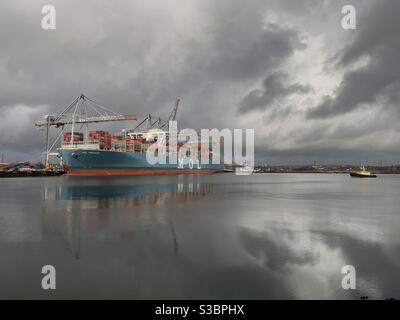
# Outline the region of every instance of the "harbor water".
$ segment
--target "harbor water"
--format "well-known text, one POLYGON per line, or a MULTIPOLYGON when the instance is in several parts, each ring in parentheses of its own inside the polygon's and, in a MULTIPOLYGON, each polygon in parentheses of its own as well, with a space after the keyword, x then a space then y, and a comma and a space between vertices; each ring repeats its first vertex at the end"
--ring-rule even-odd
POLYGON ((0 182, 0 298, 69 299, 300 299, 360 299, 363 295, 373 299, 400 298, 400 175, 381 175, 376 179, 356 179, 343 174, 255 174, 248 176, 237 176, 233 174, 208 175, 84 178, 72 177, 22 178, 3 178, 0 182), (43 276, 41 270, 44 265, 53 265, 56 270, 56 290, 43 290, 41 284, 43 276), (342 288, 342 267, 350 264, 356 269, 356 290, 342 288))

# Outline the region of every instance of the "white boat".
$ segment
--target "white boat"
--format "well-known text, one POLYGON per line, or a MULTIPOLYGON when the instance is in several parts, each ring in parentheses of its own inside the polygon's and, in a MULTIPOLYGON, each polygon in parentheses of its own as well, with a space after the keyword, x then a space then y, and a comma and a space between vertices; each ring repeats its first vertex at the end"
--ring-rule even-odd
POLYGON ((253 173, 254 171, 254 167, 247 164, 247 162, 245 162, 242 166, 235 169, 235 174, 238 175, 249 175, 253 173))

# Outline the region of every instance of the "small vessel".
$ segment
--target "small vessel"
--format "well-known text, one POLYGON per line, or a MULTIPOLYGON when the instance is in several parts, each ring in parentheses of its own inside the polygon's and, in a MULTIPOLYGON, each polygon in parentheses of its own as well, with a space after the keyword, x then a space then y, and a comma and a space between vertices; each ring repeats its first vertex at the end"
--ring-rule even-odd
POLYGON ((378 176, 366 170, 364 166, 362 166, 360 171, 350 172, 350 176, 352 177, 367 178, 375 178, 378 176))
POLYGON ((239 167, 235 169, 235 174, 238 175, 249 175, 253 173, 254 172, 254 168, 253 166, 249 166, 247 162, 245 161, 242 166, 239 167))

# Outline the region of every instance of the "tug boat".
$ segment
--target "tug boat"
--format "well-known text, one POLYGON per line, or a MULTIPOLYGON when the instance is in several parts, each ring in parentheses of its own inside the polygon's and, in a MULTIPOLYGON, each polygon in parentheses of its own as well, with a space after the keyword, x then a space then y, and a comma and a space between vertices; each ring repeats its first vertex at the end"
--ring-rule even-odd
POLYGON ((362 166, 360 171, 351 172, 350 175, 351 177, 366 178, 375 178, 378 176, 366 170, 364 166, 362 166))

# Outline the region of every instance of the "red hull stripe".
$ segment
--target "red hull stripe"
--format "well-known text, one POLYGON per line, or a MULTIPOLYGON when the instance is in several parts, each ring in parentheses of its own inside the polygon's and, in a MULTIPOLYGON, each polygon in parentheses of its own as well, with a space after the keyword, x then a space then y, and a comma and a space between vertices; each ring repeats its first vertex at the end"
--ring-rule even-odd
POLYGON ((203 169, 205 170, 177 169, 153 169, 149 170, 143 169, 113 169, 109 170, 105 169, 73 169, 68 171, 68 176, 133 176, 156 175, 168 175, 191 174, 209 174, 215 172, 215 170, 209 170, 203 169))

